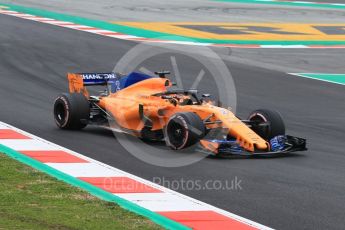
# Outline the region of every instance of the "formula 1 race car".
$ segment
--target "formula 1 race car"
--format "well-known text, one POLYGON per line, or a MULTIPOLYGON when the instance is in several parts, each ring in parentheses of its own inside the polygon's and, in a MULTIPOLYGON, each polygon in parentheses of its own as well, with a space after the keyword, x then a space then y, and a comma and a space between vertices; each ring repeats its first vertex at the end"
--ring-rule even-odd
POLYGON ((155 72, 156 76, 151 76, 136 72, 125 75, 114 73, 90 73, 68 74, 69 88, 69 93, 63 93, 56 98, 54 105, 54 118, 58 127, 62 129, 82 129, 89 124, 114 128, 146 140, 158 140, 165 141, 166 145, 175 150, 179 150, 198 145, 209 154, 218 155, 266 155, 279 154, 306 150, 306 139, 285 135, 285 126, 280 114, 275 111, 264 109, 255 110, 244 121, 238 118, 228 109, 216 106, 210 99, 210 94, 199 96, 197 90, 188 90, 174 89, 173 84, 167 77, 168 71, 155 72), (106 89, 96 96, 90 96, 87 86, 105 86, 106 89))

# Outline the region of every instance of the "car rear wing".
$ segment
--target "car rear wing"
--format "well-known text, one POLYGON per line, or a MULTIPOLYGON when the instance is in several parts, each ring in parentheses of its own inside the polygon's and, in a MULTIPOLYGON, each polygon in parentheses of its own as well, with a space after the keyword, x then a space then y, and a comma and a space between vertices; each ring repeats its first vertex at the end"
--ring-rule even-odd
POLYGON ((89 94, 86 88, 88 86, 109 86, 111 92, 116 92, 119 88, 120 83, 119 81, 120 77, 119 74, 113 73, 68 73, 67 77, 69 82, 69 89, 70 93, 82 93, 87 97, 89 97, 89 94))

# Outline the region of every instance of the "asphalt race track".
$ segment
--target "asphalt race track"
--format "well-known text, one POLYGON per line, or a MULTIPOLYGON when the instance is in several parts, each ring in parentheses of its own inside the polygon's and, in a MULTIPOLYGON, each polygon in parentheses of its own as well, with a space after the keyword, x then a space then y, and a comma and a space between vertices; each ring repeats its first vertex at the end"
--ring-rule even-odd
MULTIPOLYGON (((226 62, 234 79, 237 91, 237 112, 244 117, 251 111, 258 108, 270 108, 279 110, 283 115, 290 134, 308 138, 309 151, 282 158, 261 159, 216 159, 208 158, 189 166, 177 168, 158 167, 144 163, 131 155, 118 143, 111 132, 91 127, 81 131, 62 131, 56 128, 52 115, 52 105, 57 94, 67 91, 67 82, 65 74, 69 72, 106 72, 112 70, 117 61, 137 43, 118 40, 24 20, 8 16, 0 15, 0 77, 1 81, 0 100, 1 109, 0 120, 24 130, 113 166, 150 180, 156 177, 163 177, 167 180, 174 180, 182 178, 186 180, 225 180, 236 177, 242 180, 241 191, 215 190, 180 190, 180 192, 276 229, 343 229, 345 213, 344 209, 345 173, 344 141, 345 125, 345 90, 344 86, 287 75, 286 73, 259 68, 248 65, 226 62)), ((151 69, 159 68, 163 63, 151 63, 151 69)), ((186 68, 193 76, 193 65, 186 68)))

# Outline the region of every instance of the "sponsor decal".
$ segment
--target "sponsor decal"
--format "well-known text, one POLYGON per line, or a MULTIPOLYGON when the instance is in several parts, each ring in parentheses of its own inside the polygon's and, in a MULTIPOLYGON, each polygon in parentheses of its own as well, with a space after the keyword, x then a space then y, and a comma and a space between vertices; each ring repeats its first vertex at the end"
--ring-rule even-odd
POLYGON ((121 90, 120 83, 120 81, 118 80, 115 81, 116 91, 117 91, 121 90))
POLYGON ((113 79, 117 79, 117 75, 116 77, 115 73, 84 73, 80 75, 82 76, 84 80, 104 80, 113 79))

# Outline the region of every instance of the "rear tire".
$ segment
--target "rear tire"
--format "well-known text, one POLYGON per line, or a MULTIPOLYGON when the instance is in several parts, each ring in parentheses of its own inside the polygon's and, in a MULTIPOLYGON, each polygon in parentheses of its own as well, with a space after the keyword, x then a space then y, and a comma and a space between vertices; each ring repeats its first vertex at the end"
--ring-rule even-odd
POLYGON ((59 95, 56 99, 54 103, 54 119, 57 126, 62 129, 78 130, 86 127, 90 116, 90 103, 84 95, 80 93, 76 93, 68 94, 70 93, 66 93, 59 95))
POLYGON ((169 120, 164 130, 166 145, 170 147, 175 150, 183 149, 193 145, 199 141, 200 139, 204 137, 205 133, 205 126, 203 122, 199 116, 195 113, 191 112, 186 112, 184 113, 178 113, 172 116, 169 120))
POLYGON ((270 140, 274 137, 280 135, 285 135, 285 125, 283 120, 282 117, 279 112, 273 110, 263 109, 259 109, 254 111, 249 115, 249 116, 248 120, 253 121, 257 124, 252 125, 252 130, 255 132, 264 139, 266 140, 270 140), (267 123, 267 126, 263 126, 264 123, 267 123))

